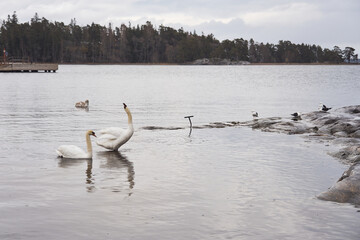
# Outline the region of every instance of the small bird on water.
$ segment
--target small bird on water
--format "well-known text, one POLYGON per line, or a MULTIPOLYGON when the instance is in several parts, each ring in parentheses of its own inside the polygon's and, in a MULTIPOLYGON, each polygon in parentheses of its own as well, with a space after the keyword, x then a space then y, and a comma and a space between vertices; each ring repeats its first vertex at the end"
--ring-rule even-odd
POLYGON ((89 100, 87 100, 84 102, 81 101, 76 103, 75 106, 77 108, 88 108, 89 106, 89 100))

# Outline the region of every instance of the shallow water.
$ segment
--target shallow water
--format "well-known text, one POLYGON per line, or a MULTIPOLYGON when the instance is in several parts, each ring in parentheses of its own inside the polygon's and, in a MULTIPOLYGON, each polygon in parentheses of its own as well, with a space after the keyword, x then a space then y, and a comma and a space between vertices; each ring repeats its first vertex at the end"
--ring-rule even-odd
POLYGON ((316 110, 320 101, 334 108, 358 103, 360 68, 355 66, 109 66, 70 66, 62 65, 57 73, 13 73, 0 75, 0 135, 0 239, 246 239, 358 239, 360 214, 353 205, 320 201, 315 196, 330 187, 347 167, 326 153, 335 147, 324 142, 308 141, 301 137, 255 131, 242 127, 215 129, 194 129, 189 137, 188 120, 183 116, 194 115, 193 126, 216 122, 251 120, 250 110, 256 109, 262 117, 277 116, 286 117, 294 111, 306 112, 316 110), (120 153, 107 152, 94 144, 94 160, 69 160, 56 158, 55 147, 64 144, 73 144, 85 148, 84 132, 88 129, 96 130, 111 126, 126 127, 127 120, 121 103, 126 102, 133 114, 135 131, 131 140, 120 149, 120 153), (89 111, 74 109, 75 102, 90 99, 89 111), (145 130, 149 126, 181 128, 177 130, 145 130))

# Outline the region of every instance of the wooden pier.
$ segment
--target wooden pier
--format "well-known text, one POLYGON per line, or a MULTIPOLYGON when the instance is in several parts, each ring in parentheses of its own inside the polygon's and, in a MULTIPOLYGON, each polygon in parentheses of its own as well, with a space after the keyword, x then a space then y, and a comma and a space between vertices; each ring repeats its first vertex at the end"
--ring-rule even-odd
POLYGON ((58 69, 58 64, 48 63, 0 63, 0 72, 53 72, 55 73, 58 69))

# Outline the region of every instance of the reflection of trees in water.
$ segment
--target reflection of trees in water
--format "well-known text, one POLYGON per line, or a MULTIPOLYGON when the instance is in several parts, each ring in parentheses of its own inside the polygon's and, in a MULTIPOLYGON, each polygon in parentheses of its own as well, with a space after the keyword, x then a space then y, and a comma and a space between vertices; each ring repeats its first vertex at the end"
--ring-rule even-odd
POLYGON ((120 169, 126 169, 127 173, 127 180, 129 183, 129 190, 133 189, 135 182, 134 183, 135 173, 133 163, 127 159, 127 157, 119 152, 115 151, 111 152, 99 152, 97 153, 97 157, 101 160, 105 159, 107 161, 101 161, 100 164, 100 168, 105 168, 109 170, 111 170, 108 174, 108 180, 116 180, 111 185, 112 190, 115 192, 121 191, 116 187, 116 182, 118 182, 118 178, 113 174, 116 174, 121 173, 120 169))
POLYGON ((87 167, 85 171, 86 177, 87 191, 89 192, 93 192, 95 189, 95 185, 94 187, 95 182, 93 177, 92 174, 92 166, 93 160, 91 159, 67 159, 61 158, 61 159, 58 164, 60 166, 58 167, 67 168, 83 164, 85 162, 87 163, 87 167))

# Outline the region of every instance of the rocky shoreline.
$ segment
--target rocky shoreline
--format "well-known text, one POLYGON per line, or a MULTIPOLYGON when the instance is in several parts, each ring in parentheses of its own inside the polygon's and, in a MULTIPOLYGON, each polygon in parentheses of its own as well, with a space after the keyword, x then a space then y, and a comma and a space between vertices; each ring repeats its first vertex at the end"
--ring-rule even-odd
POLYGON ((344 163, 350 165, 349 169, 345 171, 336 183, 326 191, 317 196, 320 200, 332 201, 342 203, 350 203, 356 205, 360 205, 360 105, 344 107, 326 112, 320 111, 316 111, 301 115, 301 118, 282 118, 278 117, 254 119, 250 121, 242 122, 213 123, 198 128, 209 127, 218 128, 236 126, 245 126, 263 131, 272 132, 276 132, 288 134, 301 134, 307 138, 325 140, 338 147, 338 151, 329 154, 334 157, 339 159, 344 163))
POLYGON ((247 61, 234 61, 229 59, 213 58, 205 58, 201 59, 198 59, 188 64, 193 65, 248 65, 251 63, 247 61))
MULTIPOLYGON (((337 182, 326 191, 317 196, 320 200, 332 201, 342 203, 349 203, 360 206, 360 105, 349 106, 331 110, 328 112, 320 111, 316 111, 304 114, 299 117, 293 118, 269 117, 271 118, 257 118, 250 121, 240 122, 236 121, 226 122, 216 122, 194 127, 192 128, 197 129, 235 127, 243 126, 267 132, 275 132, 287 134, 300 134, 304 137, 312 140, 325 141, 335 146, 338 150, 329 154, 338 159, 345 164, 349 165, 349 169, 342 174, 337 182)), ((168 128, 151 126, 141 128, 145 130, 174 130, 185 129, 182 127, 172 127, 168 128)))

